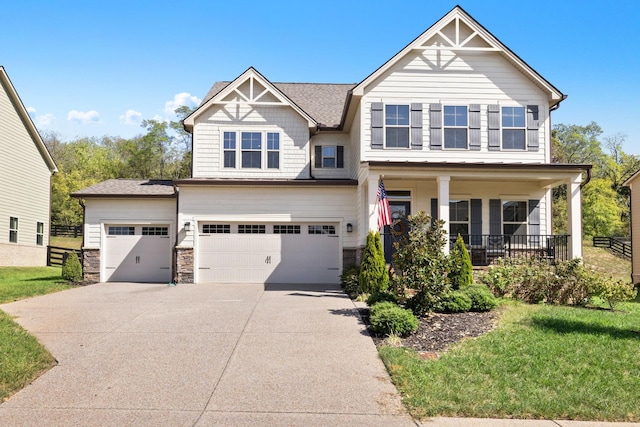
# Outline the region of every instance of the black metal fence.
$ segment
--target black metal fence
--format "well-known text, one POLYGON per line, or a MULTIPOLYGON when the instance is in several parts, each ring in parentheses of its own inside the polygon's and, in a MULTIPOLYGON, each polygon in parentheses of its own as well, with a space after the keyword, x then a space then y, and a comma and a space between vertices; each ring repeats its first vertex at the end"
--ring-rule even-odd
MULTIPOLYGON (((568 260, 568 235, 521 235, 461 235, 469 251, 473 266, 489 265, 495 258, 522 258, 532 260, 545 260, 551 262, 568 260)), ((451 237, 451 245, 455 244, 456 238, 451 237)))
POLYGON ((83 233, 82 226, 73 226, 55 225, 51 225, 51 236, 72 237, 77 238, 78 236, 82 236, 83 233))
POLYGON ((67 255, 66 254, 75 252, 81 261, 81 257, 82 253, 81 250, 66 248, 61 247, 47 246, 47 266, 62 266, 65 259, 67 255))
POLYGON ((628 238, 620 237, 605 237, 600 236, 596 237, 593 237, 593 246, 606 248, 610 250, 615 254, 623 258, 630 260, 632 255, 632 247, 631 243, 628 238))

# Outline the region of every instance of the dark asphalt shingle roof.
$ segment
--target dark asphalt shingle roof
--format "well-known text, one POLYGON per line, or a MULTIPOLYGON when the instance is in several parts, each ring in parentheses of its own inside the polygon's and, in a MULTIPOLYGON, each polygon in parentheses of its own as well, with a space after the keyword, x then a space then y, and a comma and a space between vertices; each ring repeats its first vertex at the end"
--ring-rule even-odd
POLYGON ((170 197, 175 195, 173 181, 169 180, 119 179, 111 179, 78 191, 72 194, 73 197, 83 197, 100 196, 104 197, 115 196, 159 197, 170 197))
MULTIPOLYGON (((271 83, 299 107, 315 120, 323 126, 332 127, 339 126, 348 92, 356 86, 356 84, 337 84, 315 83, 271 83)), ((201 104, 202 105, 215 96, 231 82, 215 82, 205 97, 201 104)))

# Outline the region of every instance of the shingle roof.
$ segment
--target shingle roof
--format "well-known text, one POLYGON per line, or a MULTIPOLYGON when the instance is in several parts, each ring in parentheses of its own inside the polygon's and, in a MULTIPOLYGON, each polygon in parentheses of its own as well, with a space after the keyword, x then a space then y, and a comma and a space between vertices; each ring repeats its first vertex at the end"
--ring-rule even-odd
POLYGON ((173 181, 169 180, 153 180, 131 179, 111 179, 73 193, 72 196, 81 198, 98 196, 103 197, 115 196, 144 197, 171 197, 175 196, 173 181))
MULTIPOLYGON (((326 127, 335 127, 339 125, 342 117, 343 110, 348 92, 356 86, 356 84, 337 84, 315 83, 271 83, 299 107, 312 117, 315 121, 326 127)), ((202 105, 212 98, 228 85, 230 82, 215 82, 200 105, 202 105)))

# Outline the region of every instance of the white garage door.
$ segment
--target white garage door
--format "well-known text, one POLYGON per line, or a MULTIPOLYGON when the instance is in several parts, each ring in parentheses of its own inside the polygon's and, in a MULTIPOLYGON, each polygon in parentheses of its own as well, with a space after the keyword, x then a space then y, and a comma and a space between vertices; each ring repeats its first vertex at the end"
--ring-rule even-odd
POLYGON ((118 282, 152 282, 159 283, 171 281, 171 251, 169 233, 169 227, 162 225, 158 226, 108 225, 106 229, 105 256, 105 281, 118 282))
POLYGON ((200 223, 198 245, 198 282, 234 283, 339 283, 340 249, 339 227, 337 223, 254 224, 222 223, 200 223))

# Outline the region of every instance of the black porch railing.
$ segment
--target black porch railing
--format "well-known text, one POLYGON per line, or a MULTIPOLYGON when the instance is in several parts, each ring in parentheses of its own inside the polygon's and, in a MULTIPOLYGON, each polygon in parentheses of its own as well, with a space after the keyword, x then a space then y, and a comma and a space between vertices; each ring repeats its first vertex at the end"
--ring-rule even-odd
MULTIPOLYGON (((461 235, 468 249, 473 265, 479 266, 488 265, 497 258, 522 258, 530 260, 545 260, 551 262, 568 260, 568 235, 461 235)), ((457 236, 451 236, 451 248, 455 243, 457 236)))

